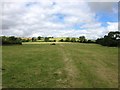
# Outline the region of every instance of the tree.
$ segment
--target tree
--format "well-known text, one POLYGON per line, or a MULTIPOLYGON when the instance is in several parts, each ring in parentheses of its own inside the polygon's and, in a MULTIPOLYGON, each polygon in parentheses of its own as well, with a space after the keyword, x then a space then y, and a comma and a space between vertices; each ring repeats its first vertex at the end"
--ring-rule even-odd
POLYGON ((21 38, 20 38, 13 36, 10 37, 2 36, 2 45, 6 45, 15 44, 22 44, 22 42, 21 38))
POLYGON ((64 42, 64 40, 62 39, 58 40, 61 42, 64 42))
POLYGON ((70 42, 70 38, 68 36, 65 40, 65 42, 70 42))
POLYGON ((32 42, 35 42, 36 40, 36 38, 34 37, 32 37, 32 42))
POLYGON ((56 42, 56 40, 53 40, 53 42, 56 42))
POLYGON ((49 37, 45 37, 44 40, 45 42, 49 42, 49 37))
POLYGON ((109 32, 108 35, 105 35, 104 38, 98 38, 96 41, 96 43, 100 44, 104 46, 119 46, 120 44, 120 32, 116 31, 117 32, 109 32))
POLYGON ((76 39, 75 38, 71 38, 71 42, 76 42, 76 39))
POLYGON ((31 40, 27 39, 22 39, 22 42, 29 42, 31 40))
POLYGON ((42 37, 40 36, 38 36, 38 40, 41 40, 42 37))
POLYGON ((108 35, 109 37, 115 40, 118 39, 120 39, 120 32, 118 31, 114 32, 109 32, 108 35))
POLYGON ((85 43, 96 43, 94 41, 90 40, 89 40, 85 43))
POLYGON ((85 40, 85 36, 80 36, 79 39, 81 43, 85 42, 86 38, 85 40))
POLYGON ((9 40, 14 41, 18 38, 15 38, 15 36, 11 36, 10 35, 9 40))

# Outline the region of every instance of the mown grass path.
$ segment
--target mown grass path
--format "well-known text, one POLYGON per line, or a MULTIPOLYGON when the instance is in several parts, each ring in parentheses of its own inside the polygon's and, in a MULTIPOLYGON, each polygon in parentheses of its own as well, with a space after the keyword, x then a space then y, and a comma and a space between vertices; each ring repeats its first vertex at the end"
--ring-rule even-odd
POLYGON ((60 44, 59 46, 60 54, 61 52, 63 56, 62 59, 64 63, 65 68, 64 66, 66 73, 67 71, 67 78, 66 79, 69 85, 69 87, 76 87, 78 85, 77 78, 79 72, 78 71, 76 67, 73 63, 73 62, 69 56, 68 54, 70 53, 67 53, 64 47, 64 45, 60 44))

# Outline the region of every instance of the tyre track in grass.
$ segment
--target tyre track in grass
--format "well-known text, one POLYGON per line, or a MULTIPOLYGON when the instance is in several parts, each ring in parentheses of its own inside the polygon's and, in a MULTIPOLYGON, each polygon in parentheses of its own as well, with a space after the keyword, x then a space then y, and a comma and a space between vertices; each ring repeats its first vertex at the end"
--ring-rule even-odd
POLYGON ((66 77, 67 81, 66 79, 67 82, 66 82, 68 85, 68 87, 73 87, 71 88, 76 87, 80 87, 80 83, 77 78, 78 78, 79 74, 79 72, 75 65, 73 64, 72 60, 69 56, 69 53, 66 53, 65 50, 64 45, 60 44, 59 46, 59 50, 62 54, 63 64, 64 62, 65 67, 64 68, 67 74, 67 79, 66 77), (79 84, 79 85, 78 86, 78 84, 79 84))

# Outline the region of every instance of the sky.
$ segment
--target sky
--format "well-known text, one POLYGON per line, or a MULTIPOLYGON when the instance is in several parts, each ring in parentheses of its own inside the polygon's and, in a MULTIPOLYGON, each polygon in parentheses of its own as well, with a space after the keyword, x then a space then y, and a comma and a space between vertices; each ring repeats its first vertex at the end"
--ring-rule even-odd
POLYGON ((1 24, 2 26, 2 31, 1 35, 11 36, 26 37, 35 37, 40 36, 47 37, 45 36, 62 37, 75 37, 84 36, 89 39, 96 39, 102 37, 107 34, 111 31, 118 31, 118 4, 117 0, 114 0, 114 2, 107 2, 109 1, 103 2, 89 2, 86 0, 21 0, 19 1, 15 0, 7 1, 9 0, 4 0, 1 4, 2 11, 0 15, 1 15, 2 18, 0 18, 2 22, 1 24))

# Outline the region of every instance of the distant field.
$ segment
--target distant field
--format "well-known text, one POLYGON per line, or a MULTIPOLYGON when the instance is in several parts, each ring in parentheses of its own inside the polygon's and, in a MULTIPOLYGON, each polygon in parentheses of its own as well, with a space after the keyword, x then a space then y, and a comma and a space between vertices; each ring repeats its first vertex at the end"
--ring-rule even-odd
POLYGON ((59 44, 75 44, 71 42, 24 42, 21 44, 25 45, 23 44, 50 44, 54 43, 59 44))
MULTIPOLYGON (((65 40, 67 37, 54 37, 49 39, 50 40, 56 40, 56 42, 60 42, 58 41, 62 39, 65 40)), ((44 42, 44 41, 43 37, 42 40, 36 40, 39 42, 44 42)), ((80 39, 76 38, 74 39, 78 40, 80 39)), ((72 39, 72 37, 70 37, 68 38, 72 39)))
POLYGON ((54 40, 58 41, 62 39, 65 40, 67 38, 65 37, 58 37, 60 38, 56 37, 57 38, 53 37, 55 38, 50 38, 50 40, 54 40))
POLYGON ((62 87, 75 88, 75 87, 82 88, 117 88, 118 86, 118 48, 110 47, 106 47, 95 44, 84 44, 76 43, 72 44, 68 43, 56 43, 56 45, 50 45, 50 43, 41 43, 43 44, 36 42, 37 43, 30 42, 32 43, 23 43, 23 45, 9 46, 4 46, 2 47, 3 51, 2 53, 3 65, 3 87, 12 88, 45 88, 43 87, 52 88, 58 88, 62 87))

